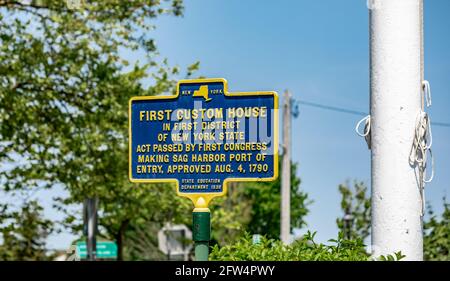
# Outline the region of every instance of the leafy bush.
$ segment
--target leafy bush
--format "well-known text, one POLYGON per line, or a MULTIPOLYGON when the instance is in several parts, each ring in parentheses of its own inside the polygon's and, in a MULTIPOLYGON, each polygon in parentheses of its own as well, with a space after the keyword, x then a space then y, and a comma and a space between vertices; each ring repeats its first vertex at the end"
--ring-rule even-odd
MULTIPOLYGON (((220 248, 217 244, 214 246, 210 255, 210 260, 223 261, 366 261, 371 260, 370 255, 366 252, 365 247, 361 239, 351 240, 344 239, 341 233, 338 239, 329 240, 330 245, 314 242, 315 233, 309 232, 301 238, 290 245, 284 245, 281 241, 262 237, 260 243, 253 245, 251 237, 248 233, 235 244, 225 246, 220 248)), ((399 260, 404 257, 400 253, 396 253, 394 256, 380 257, 379 260, 399 260)))
POLYGON ((444 210, 440 218, 438 218, 429 206, 429 213, 430 219, 424 222, 424 259, 428 261, 450 261, 450 204, 444 200, 444 210))

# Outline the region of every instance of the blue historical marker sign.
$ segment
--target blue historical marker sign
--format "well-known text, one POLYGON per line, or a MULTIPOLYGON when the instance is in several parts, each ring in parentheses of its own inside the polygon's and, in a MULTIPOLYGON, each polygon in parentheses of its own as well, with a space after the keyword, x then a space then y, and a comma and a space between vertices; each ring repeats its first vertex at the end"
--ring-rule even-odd
POLYGON ((278 177, 278 95, 274 92, 228 93, 226 79, 201 79, 199 80, 183 80, 178 83, 176 95, 166 96, 135 97, 130 100, 129 109, 129 177, 132 182, 173 182, 177 184, 177 191, 181 195, 193 198, 195 194, 200 194, 204 197, 224 195, 226 188, 226 183, 232 181, 269 181, 278 177))

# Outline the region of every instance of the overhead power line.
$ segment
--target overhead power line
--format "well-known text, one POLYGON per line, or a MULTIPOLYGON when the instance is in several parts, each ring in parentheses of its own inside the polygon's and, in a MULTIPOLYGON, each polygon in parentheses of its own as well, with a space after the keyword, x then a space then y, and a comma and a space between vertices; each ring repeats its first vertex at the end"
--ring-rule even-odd
POLYGON ((450 124, 449 123, 435 122, 432 121, 431 124, 434 126, 446 127, 450 127, 450 124))
MULTIPOLYGON (((317 108, 336 112, 350 114, 360 116, 366 116, 368 113, 363 112, 344 108, 327 105, 308 101, 302 100, 298 100, 294 102, 300 105, 303 105, 317 108)), ((450 129, 450 123, 440 122, 436 122, 432 121, 432 125, 434 126, 443 127, 449 127, 450 129)))
POLYGON ((346 113, 361 116, 365 116, 368 114, 363 112, 337 107, 321 104, 300 100, 302 101, 295 101, 299 104, 310 106, 327 110, 329 110, 337 112, 346 113))

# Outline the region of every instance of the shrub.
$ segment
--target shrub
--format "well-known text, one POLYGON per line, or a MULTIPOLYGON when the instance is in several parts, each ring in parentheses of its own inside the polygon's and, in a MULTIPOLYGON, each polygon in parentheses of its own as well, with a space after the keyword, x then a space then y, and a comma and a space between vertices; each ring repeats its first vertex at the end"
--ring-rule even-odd
MULTIPOLYGON (((315 233, 309 232, 301 238, 295 241, 290 245, 284 245, 281 241, 262 237, 260 243, 253 245, 251 237, 248 233, 240 239, 237 243, 221 247, 217 245, 214 246, 210 255, 210 260, 223 261, 366 261, 371 260, 370 255, 366 252, 365 247, 361 239, 351 240, 344 239, 341 233, 337 240, 333 239, 328 241, 332 243, 329 245, 314 242, 315 233)), ((396 253, 394 256, 380 257, 379 260, 399 260, 404 257, 400 253, 396 253)))

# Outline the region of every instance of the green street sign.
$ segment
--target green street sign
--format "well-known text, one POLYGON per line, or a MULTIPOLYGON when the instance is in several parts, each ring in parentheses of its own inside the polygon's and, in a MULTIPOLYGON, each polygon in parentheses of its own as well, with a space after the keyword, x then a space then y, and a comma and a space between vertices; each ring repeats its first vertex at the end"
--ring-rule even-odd
MULTIPOLYGON (((116 259, 117 257, 117 246, 115 242, 109 241, 99 241, 96 245, 96 258, 99 259, 116 259)), ((80 241, 76 243, 76 250, 77 256, 81 259, 86 259, 87 257, 87 246, 85 241, 80 241)))

